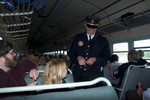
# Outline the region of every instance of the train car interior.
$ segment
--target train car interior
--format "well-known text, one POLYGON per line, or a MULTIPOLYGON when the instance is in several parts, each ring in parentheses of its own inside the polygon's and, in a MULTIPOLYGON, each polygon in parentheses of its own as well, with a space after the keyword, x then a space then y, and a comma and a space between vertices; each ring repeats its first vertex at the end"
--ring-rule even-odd
MULTIPOLYGON (((136 83, 141 82, 144 90, 150 87, 150 82, 149 80, 150 76, 150 72, 149 65, 134 66, 130 66, 125 73, 123 80, 120 87, 116 87, 121 79, 113 80, 106 65, 104 69, 104 76, 94 80, 85 82, 74 82, 72 71, 72 67, 74 64, 68 59, 67 53, 69 49, 76 34, 81 33, 85 31, 85 17, 91 15, 96 16, 100 18, 100 24, 97 30, 101 36, 102 36, 108 39, 111 54, 118 54, 120 63, 124 63, 127 62, 127 55, 128 51, 132 49, 139 50, 143 50, 145 55, 144 57, 150 64, 150 0, 0 0, 0 40, 5 40, 9 41, 13 45, 16 56, 26 55, 34 52, 34 54, 39 55, 44 55, 47 57, 62 56, 62 54, 65 59, 68 67, 68 72, 66 80, 66 84, 42 85, 42 81, 43 73, 44 69, 40 70, 40 75, 38 79, 38 85, 25 87, 26 86, 18 87, 12 87, 0 88, 0 96, 8 93, 25 92, 30 91, 34 94, 27 96, 14 97, 4 98, 0 98, 0 100, 41 100, 39 99, 48 100, 75 100, 79 99, 86 100, 126 100, 126 92, 130 90, 136 90, 136 83), (46 90, 64 89, 65 87, 70 89, 66 91, 56 91, 49 93, 40 93, 41 91, 46 90), (91 88, 86 88, 84 87, 89 86, 102 81, 107 85, 91 88)), ((25 78, 26 82, 29 83, 33 82, 33 79, 30 79, 28 73, 26 73, 25 78)))

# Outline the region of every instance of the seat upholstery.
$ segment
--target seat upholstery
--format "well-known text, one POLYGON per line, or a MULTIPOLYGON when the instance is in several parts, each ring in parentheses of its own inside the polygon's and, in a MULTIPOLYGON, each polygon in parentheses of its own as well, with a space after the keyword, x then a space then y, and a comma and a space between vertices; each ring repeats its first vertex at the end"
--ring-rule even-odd
POLYGON ((100 87, 93 88, 79 89, 70 91, 60 92, 54 92, 41 94, 28 96, 20 97, 13 97, 2 99, 3 100, 118 100, 117 94, 116 93, 113 87, 111 86, 104 86, 100 87))
POLYGON ((129 67, 127 71, 126 71, 122 82, 120 88, 116 88, 116 90, 119 90, 119 100, 125 100, 125 93, 126 95, 127 91, 136 90, 136 84, 137 86, 138 82, 141 82, 142 86, 144 90, 150 87, 150 80, 149 82, 150 76, 150 68, 145 68, 145 65, 141 66, 138 66, 133 65, 129 66, 129 67))

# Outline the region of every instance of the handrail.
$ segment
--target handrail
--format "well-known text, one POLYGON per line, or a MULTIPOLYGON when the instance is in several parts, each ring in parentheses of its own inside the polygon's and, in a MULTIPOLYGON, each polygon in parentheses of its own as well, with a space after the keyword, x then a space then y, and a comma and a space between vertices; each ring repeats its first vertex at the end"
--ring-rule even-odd
POLYGON ((58 84, 44 85, 30 86, 26 86, 14 87, 0 88, 0 93, 6 93, 21 92, 29 91, 42 90, 57 89, 67 88, 74 87, 86 86, 90 86, 102 81, 106 83, 108 86, 112 86, 109 80, 103 77, 102 77, 95 79, 91 81, 83 82, 69 83, 62 84, 58 84))
MULTIPOLYGON (((38 70, 39 74, 45 73, 44 72, 44 70, 38 70)), ((67 71, 68 70, 71 75, 72 73, 71 68, 70 70, 68 67, 67 71)), ((26 72, 27 75, 29 72, 26 72)))
POLYGON ((13 16, 26 15, 32 15, 33 13, 33 11, 29 11, 31 12, 17 12, 13 13, 15 12, 11 13, 0 13, 0 16, 4 17, 5 16, 13 16))

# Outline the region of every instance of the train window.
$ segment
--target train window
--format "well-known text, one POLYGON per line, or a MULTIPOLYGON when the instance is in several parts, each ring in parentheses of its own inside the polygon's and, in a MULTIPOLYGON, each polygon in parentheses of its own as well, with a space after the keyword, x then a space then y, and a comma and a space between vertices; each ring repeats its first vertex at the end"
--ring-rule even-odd
POLYGON ((144 57, 143 58, 147 60, 149 63, 150 61, 150 39, 146 39, 144 40, 140 40, 134 41, 134 49, 139 50, 143 50, 144 52, 144 57))
POLYGON ((63 55, 64 51, 63 50, 59 51, 62 53, 59 54, 63 55))
POLYGON ((3 40, 2 36, 1 38, 0 36, 0 40, 3 40))
POLYGON ((150 39, 145 39, 147 40, 142 40, 134 41, 134 48, 148 48, 146 47, 150 48, 150 39))
POLYGON ((58 51, 57 54, 60 55, 61 51, 58 51))
POLYGON ((64 51, 64 55, 67 55, 67 51, 64 51))
POLYGON ((128 43, 126 42, 120 42, 122 43, 117 43, 113 44, 113 54, 117 54, 119 57, 119 61, 120 63, 124 63, 127 62, 127 58, 128 48, 128 43))

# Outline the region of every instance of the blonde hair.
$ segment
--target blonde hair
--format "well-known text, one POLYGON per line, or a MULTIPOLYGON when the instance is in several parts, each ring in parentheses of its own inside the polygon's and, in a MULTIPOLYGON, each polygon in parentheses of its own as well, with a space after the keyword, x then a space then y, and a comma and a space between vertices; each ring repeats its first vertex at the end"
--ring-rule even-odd
POLYGON ((144 52, 142 50, 138 50, 139 56, 140 58, 144 57, 144 52))
POLYGON ((44 85, 53 84, 61 84, 62 82, 63 74, 65 71, 67 67, 66 68, 66 64, 65 60, 61 59, 56 59, 52 60, 49 60, 51 61, 47 62, 44 72, 43 79, 42 80, 44 85))
POLYGON ((38 64, 38 58, 32 54, 28 54, 26 57, 26 58, 36 64, 37 67, 38 64))

